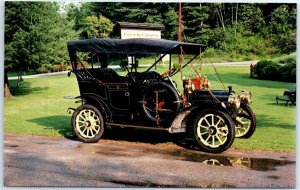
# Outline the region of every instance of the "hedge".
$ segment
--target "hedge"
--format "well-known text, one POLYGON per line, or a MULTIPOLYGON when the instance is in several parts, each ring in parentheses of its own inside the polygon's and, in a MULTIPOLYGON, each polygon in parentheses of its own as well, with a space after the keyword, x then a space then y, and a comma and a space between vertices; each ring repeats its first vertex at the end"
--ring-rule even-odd
POLYGON ((288 82, 296 82, 296 60, 294 59, 290 59, 290 58, 285 61, 281 61, 281 64, 278 63, 271 60, 262 60, 257 63, 254 67, 254 73, 259 79, 270 80, 288 82))

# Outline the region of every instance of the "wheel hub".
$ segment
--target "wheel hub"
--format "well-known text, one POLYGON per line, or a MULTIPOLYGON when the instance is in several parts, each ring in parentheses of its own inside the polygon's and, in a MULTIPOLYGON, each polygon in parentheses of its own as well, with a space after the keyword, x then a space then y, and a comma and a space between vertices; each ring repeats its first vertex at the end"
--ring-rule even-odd
POLYGON ((213 136, 217 134, 217 128, 214 126, 210 126, 208 130, 210 136, 211 134, 213 136))
POLYGON ((89 128, 90 126, 91 128, 91 122, 90 121, 86 121, 84 124, 84 126, 89 128))
POLYGON ((207 114, 200 118, 198 122, 196 138, 197 137, 203 145, 200 146, 206 146, 212 148, 217 148, 224 145, 228 140, 229 128, 226 124, 224 120, 221 116, 214 114, 207 114))

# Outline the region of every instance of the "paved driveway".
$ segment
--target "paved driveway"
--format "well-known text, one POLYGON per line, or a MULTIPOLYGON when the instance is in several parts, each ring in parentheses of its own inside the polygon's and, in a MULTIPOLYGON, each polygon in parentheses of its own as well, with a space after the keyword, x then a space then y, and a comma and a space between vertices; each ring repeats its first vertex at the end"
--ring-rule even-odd
POLYGON ((5 134, 4 139, 4 186, 35 186, 92 187, 227 187, 250 188, 254 187, 259 188, 296 188, 295 165, 296 154, 255 151, 243 151, 230 149, 224 153, 217 155, 208 154, 193 150, 189 150, 178 145, 165 143, 159 143, 155 145, 147 143, 120 141, 105 139, 93 144, 86 144, 71 139, 5 134))

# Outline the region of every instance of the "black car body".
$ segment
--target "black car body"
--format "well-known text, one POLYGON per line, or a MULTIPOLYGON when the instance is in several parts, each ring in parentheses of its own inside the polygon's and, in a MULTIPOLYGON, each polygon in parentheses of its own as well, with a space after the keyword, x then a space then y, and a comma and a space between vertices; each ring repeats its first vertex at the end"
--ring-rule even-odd
POLYGON ((101 137, 107 125, 114 126, 166 130, 172 133, 178 133, 189 132, 193 137, 196 143, 202 150, 214 153, 219 153, 228 149, 233 142, 235 136, 247 138, 253 134, 256 126, 255 115, 248 105, 251 101, 251 92, 242 92, 240 96, 235 94, 230 87, 225 90, 210 90, 206 79, 201 77, 197 72, 198 76, 186 79, 182 77, 183 92, 179 92, 176 84, 171 77, 183 71, 190 63, 204 51, 205 46, 201 44, 189 43, 158 39, 104 39, 97 38, 93 39, 68 41, 68 49, 71 61, 72 71, 76 76, 80 91, 79 99, 82 105, 73 110, 72 123, 73 131, 79 139, 85 142, 97 142, 101 137), (174 54, 194 55, 190 60, 173 68, 170 61, 169 67, 163 75, 151 70, 165 57, 174 54), (141 55, 160 56, 146 71, 138 72, 135 57, 141 55), (129 66, 124 61, 120 63, 121 67, 127 70, 127 74, 123 76, 118 74, 115 70, 109 67, 108 60, 111 58, 132 56, 129 66), (80 56, 89 56, 89 67, 80 60, 80 56), (99 62, 100 66, 94 66, 94 62, 99 62), (87 54, 78 55, 83 52, 87 54))

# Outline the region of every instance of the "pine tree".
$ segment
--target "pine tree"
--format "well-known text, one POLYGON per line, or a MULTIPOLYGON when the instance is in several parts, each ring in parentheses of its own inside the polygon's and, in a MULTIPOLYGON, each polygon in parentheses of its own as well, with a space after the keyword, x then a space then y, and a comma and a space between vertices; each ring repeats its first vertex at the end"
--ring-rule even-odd
POLYGON ((186 37, 186 41, 191 42, 193 42, 207 44, 209 37, 209 27, 206 22, 209 17, 209 11, 208 7, 204 4, 194 3, 185 3, 182 5, 183 15, 183 22, 184 28, 183 32, 186 37))

